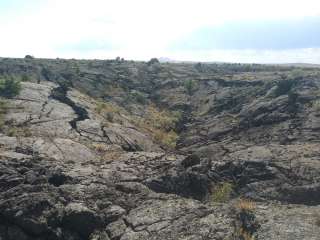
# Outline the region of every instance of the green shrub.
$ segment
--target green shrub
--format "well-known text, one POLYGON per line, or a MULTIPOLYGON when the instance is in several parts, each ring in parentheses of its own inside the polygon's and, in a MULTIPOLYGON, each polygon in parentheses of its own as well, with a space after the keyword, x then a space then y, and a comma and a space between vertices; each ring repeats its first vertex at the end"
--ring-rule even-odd
POLYGON ((5 78, 0 78, 0 96, 3 97, 11 98, 19 94, 21 89, 21 86, 20 81, 16 80, 12 77, 3 77, 5 78))
POLYGON ((175 131, 172 130, 168 132, 162 131, 157 129, 155 130, 154 131, 154 139, 158 142, 169 148, 173 149, 176 147, 176 143, 178 139, 178 136, 175 131))
POLYGON ((138 91, 134 91, 130 93, 130 97, 136 101, 138 103, 144 105, 147 103, 147 97, 145 96, 146 95, 138 91))
POLYGON ((24 82, 29 82, 30 81, 30 77, 26 74, 23 74, 21 78, 21 81, 24 82))
POLYGON ((18 136, 18 128, 11 126, 13 127, 9 127, 6 132, 7 135, 11 137, 16 136, 18 136))
POLYGON ((225 182, 218 185, 213 188, 212 197, 212 201, 215 202, 225 202, 229 200, 231 196, 233 189, 233 184, 232 184, 228 182, 225 182))
POLYGON ((193 80, 188 80, 184 83, 184 87, 187 93, 187 94, 191 96, 194 92, 196 90, 197 86, 196 82, 193 80))
POLYGON ((282 80, 277 83, 277 90, 276 88, 275 93, 276 97, 282 95, 287 94, 298 84, 298 80, 296 79, 291 78, 289 79, 282 80))
POLYGON ((302 69, 296 69, 292 70, 288 75, 289 75, 289 78, 298 79, 302 79, 304 77, 304 73, 302 69))

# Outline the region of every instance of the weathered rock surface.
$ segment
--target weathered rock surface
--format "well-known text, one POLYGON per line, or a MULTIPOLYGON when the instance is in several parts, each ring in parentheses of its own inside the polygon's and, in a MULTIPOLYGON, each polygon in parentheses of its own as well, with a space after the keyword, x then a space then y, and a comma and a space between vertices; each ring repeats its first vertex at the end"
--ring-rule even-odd
POLYGON ((291 68, 255 67, 250 72, 240 68, 236 71, 216 65, 169 64, 129 62, 28 59, 0 59, 0 73, 19 76, 23 74, 30 76, 30 82, 22 82, 22 92, 15 98, 6 100, 9 108, 5 116, 5 126, 0 131, 0 240, 87 240, 153 240, 166 239, 170 240, 239 239, 235 227, 237 223, 236 208, 239 197, 251 199, 257 203, 253 214, 258 223, 254 239, 304 239, 309 240, 318 239, 320 234, 320 119, 318 103, 320 96, 320 75, 316 69, 304 69, 303 77, 291 77, 291 68), (142 116, 147 106, 152 104, 160 108, 181 111, 181 118, 176 127, 179 137, 176 149, 168 149, 157 142, 135 118, 142 116), (212 202, 215 187, 227 182, 232 185, 231 200, 223 203, 212 202), (126 114, 119 112, 114 116, 99 112, 99 100, 127 109, 126 114), (196 81, 195 89, 190 95, 183 85, 189 79, 196 81))

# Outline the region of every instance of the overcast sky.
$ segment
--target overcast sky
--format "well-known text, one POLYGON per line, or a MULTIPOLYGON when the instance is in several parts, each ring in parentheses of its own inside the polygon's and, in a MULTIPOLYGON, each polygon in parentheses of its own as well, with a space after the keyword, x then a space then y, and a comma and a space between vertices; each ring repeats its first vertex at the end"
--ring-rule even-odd
POLYGON ((252 62, 268 63, 299 62, 320 63, 320 0, 192 0, 60 0, 0 0, 0 56, 7 57, 22 57, 27 54, 31 54, 36 57, 65 58, 97 58, 104 59, 119 56, 129 59, 146 60, 152 57, 166 57, 177 60, 211 61, 252 62))

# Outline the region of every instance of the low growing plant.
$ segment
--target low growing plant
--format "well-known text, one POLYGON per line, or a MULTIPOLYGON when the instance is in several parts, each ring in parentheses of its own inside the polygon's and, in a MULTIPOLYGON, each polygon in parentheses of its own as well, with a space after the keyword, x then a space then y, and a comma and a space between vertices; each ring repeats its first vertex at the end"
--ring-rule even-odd
POLYGON ((6 101, 0 99, 0 131, 2 131, 5 124, 5 115, 7 112, 8 107, 6 101))
POLYGON ((228 182, 225 182, 218 185, 213 188, 212 199, 213 202, 225 202, 229 200, 231 196, 233 189, 233 184, 228 182))
POLYGON ((17 80, 12 77, 4 77, 0 78, 0 96, 3 97, 10 98, 14 97, 19 94, 21 90, 21 86, 20 81, 17 80))

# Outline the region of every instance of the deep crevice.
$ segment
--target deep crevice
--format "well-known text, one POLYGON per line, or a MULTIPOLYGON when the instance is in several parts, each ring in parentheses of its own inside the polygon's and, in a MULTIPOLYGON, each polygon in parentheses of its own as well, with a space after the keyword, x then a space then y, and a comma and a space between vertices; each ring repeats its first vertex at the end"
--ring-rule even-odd
POLYGON ((89 119, 88 113, 86 109, 82 107, 79 106, 67 96, 68 88, 64 86, 58 86, 52 90, 51 94, 49 97, 67 105, 71 107, 77 116, 77 117, 70 121, 69 122, 70 126, 79 133, 81 133, 80 132, 77 127, 77 122, 87 120, 85 119, 89 119))

